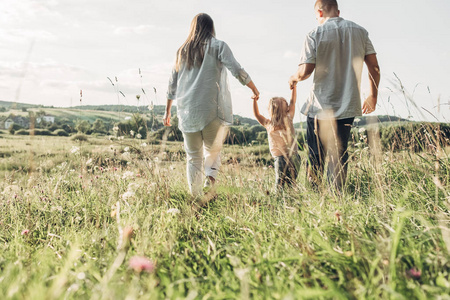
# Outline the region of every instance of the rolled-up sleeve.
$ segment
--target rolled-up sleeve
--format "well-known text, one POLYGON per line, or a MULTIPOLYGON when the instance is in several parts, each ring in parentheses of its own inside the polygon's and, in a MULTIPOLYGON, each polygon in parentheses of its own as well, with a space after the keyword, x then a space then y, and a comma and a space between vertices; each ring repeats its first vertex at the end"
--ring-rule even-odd
POLYGON ((366 34, 365 51, 365 55, 376 54, 376 52, 372 43, 368 35, 368 31, 366 34))
POLYGON ((167 94, 167 99, 169 99, 174 100, 176 97, 177 86, 178 76, 178 72, 177 72, 175 67, 174 67, 171 74, 169 81, 168 89, 167 94))
POLYGON ((249 75, 241 66, 234 57, 232 52, 228 45, 224 42, 222 42, 219 48, 219 50, 218 57, 220 62, 222 62, 225 67, 230 71, 233 76, 237 78, 242 85, 246 85, 251 81, 251 77, 249 75))
POLYGON ((315 40, 312 36, 311 34, 308 34, 305 40, 303 48, 301 53, 299 65, 308 63, 313 64, 317 63, 316 62, 316 44, 315 40))

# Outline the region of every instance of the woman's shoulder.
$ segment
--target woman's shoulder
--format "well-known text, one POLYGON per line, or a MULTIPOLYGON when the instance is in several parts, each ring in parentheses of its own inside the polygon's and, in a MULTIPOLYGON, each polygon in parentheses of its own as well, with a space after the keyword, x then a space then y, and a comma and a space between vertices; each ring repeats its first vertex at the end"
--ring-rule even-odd
POLYGON ((220 48, 225 47, 223 46, 227 46, 226 42, 225 42, 214 37, 212 37, 211 40, 211 47, 220 48))

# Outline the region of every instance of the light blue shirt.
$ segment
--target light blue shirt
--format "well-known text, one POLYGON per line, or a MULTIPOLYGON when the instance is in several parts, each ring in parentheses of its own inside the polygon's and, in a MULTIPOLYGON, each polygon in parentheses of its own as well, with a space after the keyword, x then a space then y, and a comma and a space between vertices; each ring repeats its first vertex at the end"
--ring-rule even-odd
POLYGON ((177 113, 179 121, 179 129, 183 132, 197 132, 203 130, 203 128, 216 118, 222 120, 223 124, 229 125, 232 124, 233 119, 231 99, 226 69, 244 85, 247 85, 251 80, 250 76, 240 65, 235 59, 231 50, 226 43, 215 38, 212 38, 205 46, 205 55, 201 66, 188 69, 185 64, 181 64, 179 72, 174 68, 170 77, 167 98, 177 101, 177 113))
POLYGON ((365 56, 376 53, 365 29, 353 22, 338 17, 329 19, 308 34, 306 38, 300 60, 300 64, 310 63, 315 65, 313 84, 308 101, 302 108, 301 112, 307 116, 321 118, 321 112, 331 111, 336 119, 349 118, 362 115, 360 89, 362 72, 365 56))

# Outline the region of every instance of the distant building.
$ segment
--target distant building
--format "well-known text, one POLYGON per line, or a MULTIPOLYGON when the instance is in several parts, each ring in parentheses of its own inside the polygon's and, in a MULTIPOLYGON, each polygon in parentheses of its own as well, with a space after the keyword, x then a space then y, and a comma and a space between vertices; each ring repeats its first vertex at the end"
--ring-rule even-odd
POLYGON ((37 123, 41 123, 41 121, 44 121, 48 123, 52 123, 52 125, 55 121, 55 117, 50 115, 44 115, 46 116, 38 117, 36 120, 37 123))
POLYGON ((12 119, 8 118, 5 122, 4 125, 5 123, 5 127, 3 128, 8 129, 9 129, 12 124, 14 124, 14 121, 12 119))
POLYGON ((16 124, 24 128, 29 128, 30 124, 29 119, 25 117, 19 116, 15 116, 13 117, 9 117, 5 122, 5 129, 9 129, 12 124, 16 124))

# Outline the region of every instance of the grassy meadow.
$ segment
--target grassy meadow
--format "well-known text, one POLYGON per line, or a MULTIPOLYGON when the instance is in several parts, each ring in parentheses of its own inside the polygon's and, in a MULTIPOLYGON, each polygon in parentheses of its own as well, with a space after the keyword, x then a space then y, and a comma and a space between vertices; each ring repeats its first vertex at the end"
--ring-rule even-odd
POLYGON ((185 175, 185 156, 181 142, 167 142, 155 145, 131 138, 110 140, 106 137, 89 137, 84 143, 67 137, 43 136, 17 136, 3 132, 0 136, 0 293, 0 299, 336 299, 450 299, 450 148, 415 153, 408 151, 372 153, 363 142, 351 151, 346 193, 340 198, 325 189, 316 193, 305 183, 306 152, 301 151, 302 163, 297 187, 277 193, 273 190, 274 176, 268 145, 225 145, 216 197, 204 208, 196 210, 189 195, 185 175))

